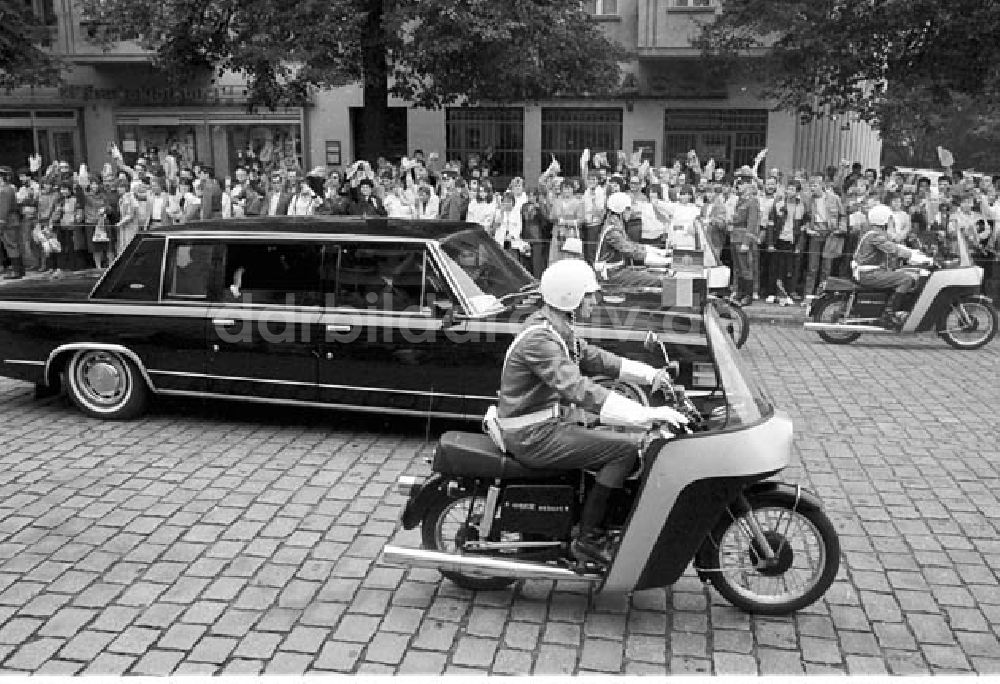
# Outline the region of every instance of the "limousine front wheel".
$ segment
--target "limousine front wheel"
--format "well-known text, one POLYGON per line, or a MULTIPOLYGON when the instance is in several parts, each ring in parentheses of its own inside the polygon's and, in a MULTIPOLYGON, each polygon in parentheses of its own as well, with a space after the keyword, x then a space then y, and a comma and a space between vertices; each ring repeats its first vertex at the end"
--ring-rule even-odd
POLYGON ((118 352, 98 349, 75 351, 66 368, 65 381, 69 396, 80 410, 93 417, 112 420, 123 420, 137 417, 144 412, 149 398, 149 390, 135 363, 118 352))

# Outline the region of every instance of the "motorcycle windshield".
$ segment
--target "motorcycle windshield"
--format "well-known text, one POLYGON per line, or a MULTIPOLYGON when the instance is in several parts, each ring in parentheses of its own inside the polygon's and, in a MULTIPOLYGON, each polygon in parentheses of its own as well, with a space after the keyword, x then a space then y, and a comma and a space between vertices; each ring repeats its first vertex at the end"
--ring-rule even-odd
POLYGON ((725 330, 713 306, 705 307, 704 321, 708 338, 714 357, 718 375, 726 399, 727 417, 724 429, 745 427, 758 423, 774 414, 774 407, 762 388, 741 360, 740 355, 731 337, 725 330))

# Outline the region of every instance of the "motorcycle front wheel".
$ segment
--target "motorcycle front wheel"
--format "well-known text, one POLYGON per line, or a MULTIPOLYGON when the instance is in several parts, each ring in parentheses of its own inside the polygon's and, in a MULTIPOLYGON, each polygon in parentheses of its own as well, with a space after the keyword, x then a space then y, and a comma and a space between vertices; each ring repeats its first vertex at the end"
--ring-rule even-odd
MULTIPOLYGON (((451 497, 441 492, 428 508, 421 523, 422 544, 425 549, 460 555, 462 545, 467 541, 477 541, 479 537, 477 529, 469 523, 480 521, 484 513, 485 501, 483 497, 466 494, 451 497)), ((461 587, 472 590, 497 590, 506 588, 514 582, 515 578, 467 574, 454 571, 442 571, 442 575, 461 587)))
POLYGON ((955 348, 965 350, 974 350, 986 345, 996 334, 998 322, 998 315, 996 310, 987 300, 978 298, 964 298, 953 303, 938 323, 937 332, 947 344, 955 348))
POLYGON ((712 533, 712 550, 707 574, 714 588, 734 606, 749 613, 764 615, 784 615, 804 608, 819 599, 831 585, 838 571, 840 559, 839 539, 833 525, 822 510, 797 508, 794 500, 775 497, 749 498, 749 512, 735 517, 728 513, 712 533), (766 559, 761 545, 748 522, 748 516, 753 516, 774 553, 773 560, 766 559))

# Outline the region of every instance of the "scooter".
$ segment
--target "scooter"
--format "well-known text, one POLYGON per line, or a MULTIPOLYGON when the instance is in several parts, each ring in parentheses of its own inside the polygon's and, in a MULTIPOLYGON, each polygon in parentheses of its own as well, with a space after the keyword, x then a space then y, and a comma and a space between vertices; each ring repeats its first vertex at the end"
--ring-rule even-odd
MULTIPOLYGON (((529 469, 498 449, 489 436, 449 431, 441 437, 433 457, 433 473, 424 483, 411 476, 401 476, 397 489, 409 497, 401 518, 404 529, 421 528, 422 549, 386 545, 382 561, 436 569, 461 587, 476 590, 500 590, 522 579, 587 581, 603 592, 624 593, 667 586, 677 581, 691 562, 701 581, 712 584, 723 597, 742 610, 765 615, 786 614, 812 604, 827 591, 839 568, 839 539, 817 496, 796 485, 766 479, 789 465, 793 425, 787 415, 764 405, 764 415, 753 413, 758 403, 738 391, 704 400, 700 408, 679 387, 667 388, 667 402, 690 418, 690 430, 677 434, 656 425, 645 434, 642 467, 613 498, 605 524, 616 551, 608 567, 578 562, 569 551, 572 534, 594 477, 590 472, 529 469)), ((738 352, 726 339, 725 362, 719 362, 720 383, 746 386, 753 382, 738 372, 738 352)), ((709 325, 716 341, 726 336, 714 311, 709 325)))
POLYGON ((991 299, 981 294, 984 269, 973 264, 965 240, 957 240, 958 254, 956 258, 936 259, 934 264, 925 268, 903 268, 918 278, 918 286, 901 302, 901 310, 907 315, 902 325, 888 326, 881 323, 890 291, 866 288, 852 280, 828 277, 810 308, 808 321, 804 324, 806 330, 817 332, 824 341, 833 344, 849 344, 864 334, 912 334, 934 331, 948 344, 955 348, 968 350, 977 349, 989 343, 996 334, 998 323, 997 311, 991 299))

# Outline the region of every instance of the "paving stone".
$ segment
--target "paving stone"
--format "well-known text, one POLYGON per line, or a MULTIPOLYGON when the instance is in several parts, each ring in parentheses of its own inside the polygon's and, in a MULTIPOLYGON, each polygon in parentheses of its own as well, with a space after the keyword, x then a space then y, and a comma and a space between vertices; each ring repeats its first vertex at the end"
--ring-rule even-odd
POLYGON ((372 638, 365 653, 365 661, 394 665, 398 665, 402 660, 408 645, 409 637, 405 635, 379 632, 372 638))
POLYGON ((157 643, 158 648, 186 651, 192 649, 205 633, 207 629, 204 625, 184 624, 179 623, 171 626, 166 631, 157 643))
POLYGON ((437 675, 444 672, 447 659, 447 654, 429 651, 409 650, 406 654, 398 669, 398 674, 405 675, 437 675))
POLYGON ((206 636, 202 638, 188 656, 188 660, 194 662, 220 664, 226 661, 238 643, 238 639, 223 637, 206 636))
POLYGON ((20 670, 35 671, 46 661, 54 655, 65 644, 65 640, 57 638, 42 638, 20 646, 4 663, 5 667, 20 670))
POLYGON ((753 675, 757 674, 757 665, 756 661, 752 656, 740 654, 726 653, 715 653, 712 657, 715 671, 715 674, 726 675, 753 675))
POLYGON ((158 650, 154 649, 146 653, 134 666, 131 671, 132 674, 152 676, 162 676, 170 674, 184 658, 184 653, 175 651, 158 650))
POLYGON ((343 672, 349 672, 353 670, 364 648, 363 644, 331 640, 323 647, 314 664, 315 669, 343 672))
POLYGON ((797 651, 789 651, 770 648, 761 648, 756 652, 760 662, 760 674, 765 675, 795 675, 804 673, 804 664, 802 660, 802 654, 797 651))
POLYGON ((129 655, 134 655, 138 656, 144 654, 153 643, 158 639, 161 634, 159 630, 131 626, 119 635, 108 647, 108 651, 129 655))
POLYGON ((90 662, 85 668, 81 674, 88 675, 119 676, 127 672, 132 665, 137 659, 133 656, 128 656, 104 652, 99 655, 90 662))
POLYGON ((421 649, 441 651, 450 651, 457 632, 457 626, 452 623, 435 620, 425 620, 411 645, 421 649))
POLYGON ((282 638, 281 635, 271 633, 259 632, 251 632, 244 637, 237 647, 233 655, 238 658, 250 658, 267 659, 272 656, 282 638))
POLYGON ((91 661, 116 638, 116 634, 91 630, 84 630, 72 637, 58 653, 59 657, 70 660, 91 661))
POLYGON ((295 653, 291 653, 279 651, 267 664, 264 669, 264 675, 298 675, 306 672, 315 656, 295 653))
POLYGON ((568 675, 576 673, 577 649, 560 646, 545 644, 539 650, 532 673, 536 675, 568 675))

